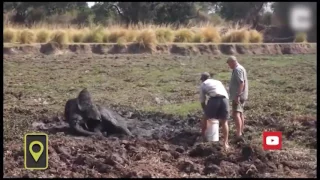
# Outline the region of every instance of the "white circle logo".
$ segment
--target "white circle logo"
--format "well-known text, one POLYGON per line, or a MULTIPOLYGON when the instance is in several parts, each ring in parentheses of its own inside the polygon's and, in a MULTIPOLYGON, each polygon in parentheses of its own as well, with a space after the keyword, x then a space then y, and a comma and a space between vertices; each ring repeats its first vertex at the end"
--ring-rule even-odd
POLYGON ((300 5, 295 5, 290 8, 289 15, 289 20, 290 26, 294 31, 303 32, 308 31, 312 26, 312 14, 311 10, 308 6, 300 5))

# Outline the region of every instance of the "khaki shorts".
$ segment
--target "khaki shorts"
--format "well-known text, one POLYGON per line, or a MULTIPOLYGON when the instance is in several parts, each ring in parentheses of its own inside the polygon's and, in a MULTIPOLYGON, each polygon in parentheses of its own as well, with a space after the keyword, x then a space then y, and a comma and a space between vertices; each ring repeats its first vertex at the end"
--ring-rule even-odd
POLYGON ((244 111, 244 109, 245 101, 240 101, 240 103, 238 104, 235 103, 235 101, 232 101, 232 111, 235 112, 239 112, 243 113, 244 111))

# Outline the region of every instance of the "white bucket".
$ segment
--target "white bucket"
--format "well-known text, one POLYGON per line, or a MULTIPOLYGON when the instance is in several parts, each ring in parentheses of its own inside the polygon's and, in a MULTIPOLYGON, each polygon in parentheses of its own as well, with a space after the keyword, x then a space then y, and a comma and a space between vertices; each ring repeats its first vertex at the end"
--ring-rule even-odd
POLYGON ((219 121, 215 119, 213 120, 207 120, 207 122, 206 137, 207 141, 209 141, 218 142, 219 140, 219 121))

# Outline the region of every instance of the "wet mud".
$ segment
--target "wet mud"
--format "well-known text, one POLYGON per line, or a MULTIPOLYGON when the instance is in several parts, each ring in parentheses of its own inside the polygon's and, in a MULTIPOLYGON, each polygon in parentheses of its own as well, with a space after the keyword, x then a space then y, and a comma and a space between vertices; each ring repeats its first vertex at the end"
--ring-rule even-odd
MULTIPOLYGON (((131 109, 119 107, 112 107, 117 112, 128 119, 128 126, 135 137, 132 138, 114 135, 104 138, 75 136, 68 133, 68 126, 62 116, 53 117, 33 123, 34 130, 44 132, 49 135, 49 169, 42 171, 29 171, 23 169, 23 150, 20 141, 11 141, 4 146, 5 159, 4 177, 72 177, 76 178, 85 177, 95 178, 108 177, 122 178, 129 177, 208 177, 244 177, 248 178, 255 177, 316 177, 316 151, 308 152, 313 156, 302 156, 297 151, 264 151, 260 145, 256 145, 246 138, 244 143, 231 141, 231 149, 225 152, 220 143, 202 142, 200 138, 199 116, 195 115, 183 118, 161 113, 148 113, 135 111, 131 109)), ((315 124, 307 124, 308 129, 315 129, 315 124)), ((255 128, 249 124, 247 129, 255 128)), ((234 138, 232 133, 230 139, 234 138)))

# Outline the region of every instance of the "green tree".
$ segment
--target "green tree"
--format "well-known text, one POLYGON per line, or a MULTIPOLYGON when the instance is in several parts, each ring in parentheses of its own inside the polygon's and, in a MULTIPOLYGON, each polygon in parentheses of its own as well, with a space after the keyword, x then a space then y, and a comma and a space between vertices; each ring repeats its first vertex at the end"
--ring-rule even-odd
POLYGON ((111 5, 111 8, 113 8, 127 24, 132 23, 132 24, 136 24, 140 22, 144 23, 148 23, 152 22, 155 16, 157 9, 159 5, 163 4, 163 2, 118 2, 116 3, 111 5))
POLYGON ((223 18, 227 20, 244 22, 244 23, 248 24, 249 23, 255 26, 256 26, 259 20, 259 15, 262 11, 264 8, 266 4, 266 2, 220 2, 216 4, 215 9, 218 14, 223 18))
POLYGON ((197 17, 200 9, 201 8, 197 9, 196 4, 195 2, 167 2, 158 7, 154 21, 159 24, 164 23, 180 24, 184 24, 188 22, 189 20, 197 17))
POLYGON ((82 24, 91 26, 94 22, 95 15, 93 11, 93 10, 88 7, 80 7, 82 8, 77 8, 76 12, 77 12, 76 18, 71 22, 74 24, 82 25, 80 24, 82 24))
POLYGON ((62 14, 74 9, 88 8, 87 3, 85 2, 5 2, 4 5, 4 12, 12 11, 16 12, 12 20, 16 23, 23 23, 30 24, 43 20, 47 17, 56 14, 62 14))
MULTIPOLYGON (((187 22, 191 19, 197 17, 201 4, 198 4, 197 8, 197 3, 193 2, 165 2, 167 3, 161 2, 117 2, 115 3, 111 3, 104 9, 112 9, 122 20, 124 22, 128 24, 146 23, 154 23, 158 24, 163 23, 177 23, 177 24, 181 23, 183 24, 187 22)), ((203 3, 201 7, 206 7, 203 3)))
POLYGON ((112 22, 115 20, 119 19, 116 12, 111 8, 111 5, 114 3, 112 2, 96 2, 91 8, 95 16, 93 20, 94 20, 95 23, 100 24, 106 25, 110 22, 112 22))

